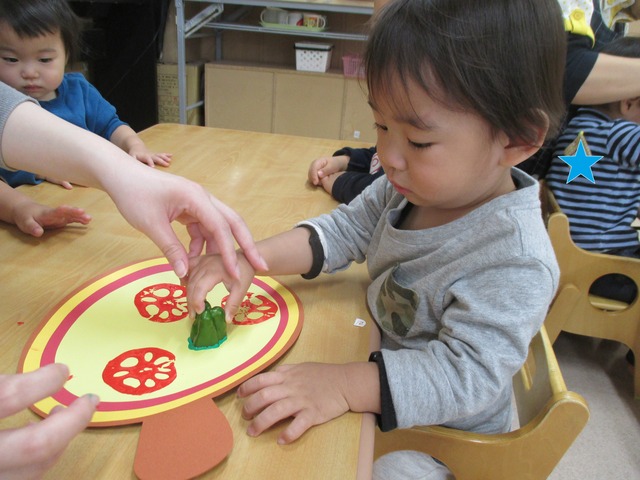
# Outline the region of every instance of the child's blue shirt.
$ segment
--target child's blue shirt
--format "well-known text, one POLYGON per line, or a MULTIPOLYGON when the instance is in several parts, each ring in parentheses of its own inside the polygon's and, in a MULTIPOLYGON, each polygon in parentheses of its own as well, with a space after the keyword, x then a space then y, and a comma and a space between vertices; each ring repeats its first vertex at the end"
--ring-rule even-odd
MULTIPOLYGON (((66 73, 57 91, 57 97, 50 101, 39 101, 40 105, 51 113, 77 126, 90 131, 108 140, 118 127, 127 124, 119 119, 115 107, 105 100, 97 89, 87 81, 81 73, 66 73)), ((37 184, 43 182, 35 174, 23 171, 10 171, 0 168, 0 175, 10 186, 14 187, 24 184, 37 184)))

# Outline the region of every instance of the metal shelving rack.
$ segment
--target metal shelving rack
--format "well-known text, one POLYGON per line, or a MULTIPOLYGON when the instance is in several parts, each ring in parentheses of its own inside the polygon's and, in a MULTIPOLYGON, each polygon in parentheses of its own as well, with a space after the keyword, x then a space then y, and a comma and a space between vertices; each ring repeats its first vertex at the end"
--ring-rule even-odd
MULTIPOLYGON (((288 30, 245 24, 238 21, 251 7, 273 7, 300 10, 308 10, 322 12, 332 12, 358 14, 370 16, 373 11, 373 2, 364 0, 232 0, 217 2, 210 0, 175 0, 177 33, 178 85, 179 115, 179 123, 186 124, 187 111, 203 105, 203 100, 187 106, 186 97, 186 64, 185 41, 198 35, 203 28, 213 29, 218 34, 225 30, 258 32, 267 34, 292 35, 330 39, 365 41, 366 35, 344 32, 288 30), (185 18, 184 5, 187 2, 205 3, 209 5, 189 20, 185 18), (228 18, 221 18, 225 4, 243 6, 228 18)), ((222 48, 221 41, 216 41, 216 59, 220 60, 222 56, 222 48)))

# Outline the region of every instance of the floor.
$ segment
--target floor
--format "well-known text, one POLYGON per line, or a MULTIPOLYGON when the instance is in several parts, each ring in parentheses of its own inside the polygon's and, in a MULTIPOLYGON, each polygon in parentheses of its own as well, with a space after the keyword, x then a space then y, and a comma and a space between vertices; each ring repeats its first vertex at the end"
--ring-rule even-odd
POLYGON ((589 405, 591 416, 585 428, 550 476, 550 480, 640 480, 640 400, 633 400, 633 380, 630 368, 625 358, 627 348, 615 342, 562 333, 553 346, 567 387, 583 396, 589 405))

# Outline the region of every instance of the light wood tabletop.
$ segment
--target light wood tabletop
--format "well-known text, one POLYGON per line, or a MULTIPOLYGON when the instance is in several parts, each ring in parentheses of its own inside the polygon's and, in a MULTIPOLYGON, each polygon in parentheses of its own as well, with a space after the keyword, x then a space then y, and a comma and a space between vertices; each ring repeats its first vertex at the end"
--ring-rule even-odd
MULTIPOLYGON (((145 236, 126 223, 106 194, 93 188, 76 187, 70 191, 47 183, 19 188, 39 202, 51 205, 67 204, 84 207, 94 218, 88 226, 74 226, 47 232, 39 240, 21 233, 15 226, 0 223, 0 241, 5 254, 0 266, 2 314, 0 318, 0 373, 15 373, 25 343, 49 311, 68 294, 91 279, 125 264, 162 255, 157 247, 145 236)), ((161 123, 142 132, 140 136, 152 151, 174 153, 173 160, 167 171, 195 180, 242 215, 257 240, 292 227, 297 221, 327 212, 338 204, 323 191, 306 183, 308 165, 315 158, 329 154, 345 145, 343 141, 258 133, 161 123)), ((278 446, 276 440, 284 425, 279 425, 255 439, 245 434, 248 423, 240 417, 242 403, 236 398, 235 389, 214 400, 230 423, 234 434, 234 447, 227 459, 202 477, 216 479, 340 479, 367 478, 372 457, 373 416, 348 413, 333 421, 313 428, 292 445, 278 446)), ((277 363, 367 361, 370 345, 370 318, 364 301, 368 278, 364 265, 355 265, 347 271, 309 281, 297 276, 278 277, 300 298, 304 311, 304 326, 297 342, 277 363), (366 319, 367 327, 353 326, 356 318, 366 319)), ((134 425, 88 429, 76 438, 47 477, 53 479, 118 479, 135 478, 133 467, 140 426, 134 425)), ((18 427, 39 419, 33 412, 25 411, 8 419, 0 420, 0 428, 18 427)), ((174 225, 185 245, 189 237, 182 225, 174 225)), ((349 146, 371 146, 350 141, 349 146)))

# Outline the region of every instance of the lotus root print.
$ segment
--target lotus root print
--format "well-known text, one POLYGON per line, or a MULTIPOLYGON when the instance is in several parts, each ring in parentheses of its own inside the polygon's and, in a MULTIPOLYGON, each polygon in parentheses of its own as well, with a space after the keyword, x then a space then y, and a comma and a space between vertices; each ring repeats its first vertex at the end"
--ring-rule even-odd
POLYGON ((118 392, 131 395, 142 395, 160 390, 173 382, 177 375, 175 364, 175 355, 168 351, 157 347, 147 347, 126 351, 108 362, 102 374, 103 381, 118 392))
POLYGON ((166 323, 178 321, 187 317, 188 313, 186 295, 186 288, 178 284, 164 283, 160 283, 144 288, 135 296, 134 303, 141 316, 153 322, 162 323, 166 323))
MULTIPOLYGON (((248 292, 245 299, 242 303, 233 319, 233 324, 240 325, 252 325, 264 322, 274 317, 278 311, 278 306, 271 299, 259 294, 254 296, 253 292, 248 292)), ((221 304, 224 309, 228 295, 222 299, 221 304)))

